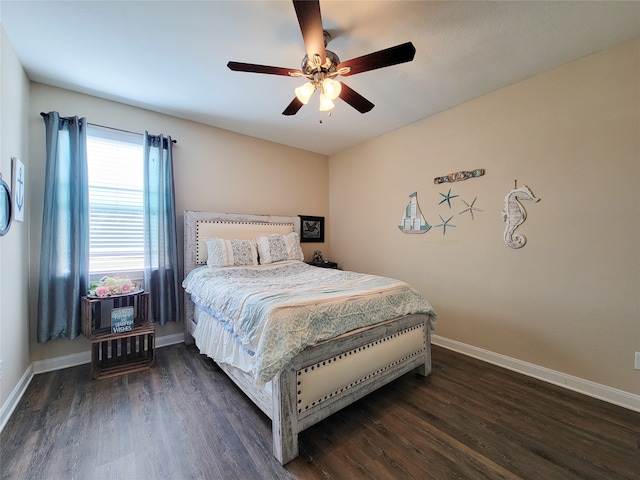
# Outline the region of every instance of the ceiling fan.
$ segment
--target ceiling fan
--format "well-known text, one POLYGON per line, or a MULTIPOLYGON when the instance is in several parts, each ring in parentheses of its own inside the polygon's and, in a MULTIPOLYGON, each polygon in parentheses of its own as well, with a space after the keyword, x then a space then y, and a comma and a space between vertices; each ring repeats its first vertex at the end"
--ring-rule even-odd
POLYGON ((230 70, 237 71, 296 77, 305 77, 310 81, 295 89, 296 96, 281 114, 286 115, 294 115, 305 105, 316 90, 320 90, 320 111, 330 111, 334 106, 332 100, 340 98, 361 113, 369 112, 375 105, 342 82, 333 79, 338 76, 346 76, 412 61, 416 51, 414 45, 410 42, 402 44, 342 62, 336 54, 325 48, 331 36, 323 30, 319 0, 292 0, 305 45, 306 53, 300 70, 230 61, 227 65, 230 70))

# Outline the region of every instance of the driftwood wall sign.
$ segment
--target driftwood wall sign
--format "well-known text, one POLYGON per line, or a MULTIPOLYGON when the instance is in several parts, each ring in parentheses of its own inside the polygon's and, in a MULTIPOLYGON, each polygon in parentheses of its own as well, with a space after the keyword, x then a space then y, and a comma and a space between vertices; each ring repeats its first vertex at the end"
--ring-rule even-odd
POLYGON ((461 181, 466 180, 472 178, 483 176, 485 172, 484 169, 477 169, 470 171, 462 171, 450 174, 445 176, 439 177, 434 178, 434 184, 449 183, 461 181))

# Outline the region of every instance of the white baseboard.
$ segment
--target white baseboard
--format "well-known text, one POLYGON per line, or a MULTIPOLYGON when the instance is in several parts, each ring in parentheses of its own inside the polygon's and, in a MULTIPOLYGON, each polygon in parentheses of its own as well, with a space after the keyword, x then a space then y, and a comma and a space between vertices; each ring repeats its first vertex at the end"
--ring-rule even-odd
POLYGON ((34 376, 34 372, 31 364, 20 379, 18 383, 0 409, 0 431, 1 433, 25 392, 27 388, 34 376))
POLYGON ((486 350, 433 334, 432 339, 433 344, 519 373, 601 400, 635 411, 640 412, 640 396, 563 373, 486 350))
POLYGON ((184 333, 176 333, 178 334, 167 335, 160 337, 156 338, 156 347, 160 348, 163 347, 176 344, 184 343, 184 333))
MULTIPOLYGON (((2 431, 6 423, 17 406, 34 376, 34 375, 90 363, 91 361, 91 355, 90 351, 86 351, 59 357, 33 362, 27 369, 16 386, 11 393, 7 400, 0 409, 0 432, 2 431)), ((156 348, 159 348, 184 342, 184 333, 176 333, 178 334, 167 335, 156 338, 156 348)))
MULTIPOLYGON (((34 374, 38 374, 70 367, 86 364, 91 362, 91 351, 86 351, 59 357, 33 362, 32 367, 33 365, 34 374)), ((159 348, 184 342, 184 333, 179 333, 177 334, 167 335, 159 337, 156 337, 156 348, 159 348)))
POLYGON ((62 369, 90 363, 91 361, 91 355, 90 351, 83 352, 37 361, 32 362, 33 374, 39 374, 62 369))

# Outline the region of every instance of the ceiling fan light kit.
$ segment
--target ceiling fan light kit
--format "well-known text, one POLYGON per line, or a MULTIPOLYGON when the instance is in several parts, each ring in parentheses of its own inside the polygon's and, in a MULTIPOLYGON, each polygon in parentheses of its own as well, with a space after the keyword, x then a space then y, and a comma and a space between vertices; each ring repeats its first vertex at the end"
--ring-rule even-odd
POLYGON ((318 89, 320 89, 320 111, 328 111, 334 108, 334 104, 332 101, 339 97, 342 89, 341 83, 330 78, 325 78, 322 80, 314 80, 303 85, 295 89, 296 98, 304 105, 306 105, 313 94, 318 89))
POLYGON ((295 89, 295 94, 298 99, 302 104, 306 105, 316 89, 315 84, 308 82, 303 85, 295 89))
POLYGON ((342 88, 341 83, 330 78, 325 78, 327 79, 323 80, 322 87, 323 92, 326 96, 332 100, 338 98, 341 92, 342 88))
POLYGON ((320 89, 320 111, 329 111, 334 108, 333 100, 340 98, 362 114, 373 109, 374 104, 346 85, 333 79, 339 75, 346 76, 412 61, 415 54, 415 47, 409 42, 365 55, 342 63, 335 53, 325 48, 331 37, 322 27, 322 19, 318 0, 292 0, 307 52, 302 62, 301 70, 228 61, 227 67, 234 71, 238 71, 296 77, 306 77, 309 81, 295 89, 295 97, 282 113, 284 115, 295 115, 302 106, 307 104, 315 91, 320 89))
POLYGON ((333 102, 328 96, 321 92, 320 97, 320 102, 319 111, 323 112, 332 110, 335 106, 333 102))

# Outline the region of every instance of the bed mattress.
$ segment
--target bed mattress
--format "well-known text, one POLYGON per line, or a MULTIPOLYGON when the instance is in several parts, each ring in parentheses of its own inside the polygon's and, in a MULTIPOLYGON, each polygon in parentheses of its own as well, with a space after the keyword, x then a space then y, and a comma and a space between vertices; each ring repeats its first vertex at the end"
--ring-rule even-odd
POLYGON ((199 311, 194 336, 200 350, 218 361, 224 361, 251 373, 258 384, 264 384, 276 376, 292 358, 306 347, 356 329, 413 313, 425 313, 431 315, 431 329, 437 315, 432 307, 418 292, 405 282, 390 278, 338 270, 317 268, 298 261, 285 261, 274 264, 243 267, 227 267, 213 268, 205 266, 192 270, 182 284, 199 311), (227 340, 218 341, 224 329, 227 340))

